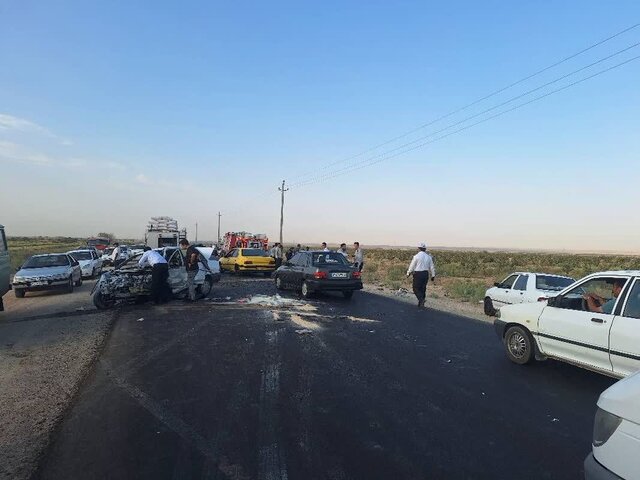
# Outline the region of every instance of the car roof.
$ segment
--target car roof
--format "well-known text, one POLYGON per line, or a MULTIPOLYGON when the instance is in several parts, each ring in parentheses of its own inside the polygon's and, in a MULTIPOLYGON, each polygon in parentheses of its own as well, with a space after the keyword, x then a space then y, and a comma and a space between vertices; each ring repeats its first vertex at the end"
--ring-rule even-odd
POLYGON ((33 257, 41 257, 59 255, 69 255, 65 252, 61 252, 59 253, 53 253, 37 254, 31 256, 33 257))
POLYGON ((522 272, 518 271, 520 272, 514 272, 509 275, 541 275, 555 277, 572 279, 573 277, 566 275, 555 274, 540 272, 522 272))
POLYGON ((587 276, 600 275, 611 275, 616 276, 614 275, 635 276, 640 276, 640 270, 611 270, 613 271, 609 271, 595 272, 587 276))
POLYGON ((76 250, 72 250, 65 252, 68 254, 80 252, 92 252, 92 250, 88 249, 74 249, 76 250))

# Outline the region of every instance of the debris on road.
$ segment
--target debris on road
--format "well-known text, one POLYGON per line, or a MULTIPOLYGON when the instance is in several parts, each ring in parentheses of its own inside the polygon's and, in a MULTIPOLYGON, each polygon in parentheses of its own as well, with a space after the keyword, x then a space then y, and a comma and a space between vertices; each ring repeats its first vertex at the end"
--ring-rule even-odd
POLYGON ((143 317, 140 318, 139 319, 138 317, 137 322, 141 322, 145 320, 144 319, 143 317))
POLYGON ((308 334, 312 334, 313 332, 312 330, 308 329, 297 329, 299 330, 295 330, 297 334, 302 335, 308 334))
POLYGON ((278 294, 274 295, 267 295, 257 294, 259 295, 254 295, 245 299, 240 300, 239 302, 254 305, 260 305, 273 307, 296 306, 302 306, 306 304, 301 301, 294 299, 282 297, 278 294))

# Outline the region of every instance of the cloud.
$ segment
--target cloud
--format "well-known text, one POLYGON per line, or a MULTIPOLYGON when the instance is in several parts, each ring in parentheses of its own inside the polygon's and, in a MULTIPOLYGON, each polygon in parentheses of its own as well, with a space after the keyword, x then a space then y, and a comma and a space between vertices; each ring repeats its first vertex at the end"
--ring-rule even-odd
POLYGON ((64 146, 69 146, 73 144, 70 140, 59 136, 55 134, 48 129, 34 122, 11 115, 0 113, 0 131, 14 131, 26 133, 30 133, 45 136, 56 140, 60 144, 64 146))
POLYGON ((114 170, 121 170, 125 168, 122 164, 111 161, 106 162, 76 157, 56 157, 33 150, 29 147, 12 142, 0 140, 0 160, 8 161, 39 166, 62 168, 73 170, 90 167, 92 166, 114 170))

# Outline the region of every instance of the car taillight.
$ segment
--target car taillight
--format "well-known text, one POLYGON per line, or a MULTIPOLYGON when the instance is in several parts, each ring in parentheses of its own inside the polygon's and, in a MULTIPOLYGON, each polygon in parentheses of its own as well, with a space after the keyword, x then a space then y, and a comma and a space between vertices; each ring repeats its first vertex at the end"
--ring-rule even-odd
POLYGON ((314 274, 314 278, 317 279, 326 279, 327 277, 327 273, 324 271, 316 271, 314 274))
POLYGON ((353 271, 355 272, 352 272, 352 277, 355 278, 360 278, 361 276, 361 272, 357 271, 353 271))

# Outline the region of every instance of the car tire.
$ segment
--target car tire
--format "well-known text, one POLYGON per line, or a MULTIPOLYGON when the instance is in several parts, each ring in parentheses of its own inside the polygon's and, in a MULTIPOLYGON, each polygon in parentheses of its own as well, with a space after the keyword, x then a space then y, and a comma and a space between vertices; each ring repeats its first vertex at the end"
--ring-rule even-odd
POLYGON ((301 289, 301 293, 304 298, 309 298, 311 297, 313 292, 306 281, 305 280, 302 284, 301 289))
POLYGON ((496 310, 493 305, 492 299, 489 297, 485 297, 484 302, 484 311, 485 315, 490 316, 495 316, 496 314, 496 310))
POLYGON ((282 280, 280 276, 276 276, 275 281, 275 285, 277 290, 284 290, 284 286, 282 280))
POLYGON ((72 276, 70 276, 69 279, 68 286, 67 284, 66 291, 68 293, 73 293, 74 288, 74 284, 72 276))
POLYGON ((350 291, 342 291, 342 293, 345 299, 351 299, 353 296, 353 291, 349 290, 350 291))
POLYGON ((212 289, 212 281, 210 276, 206 276, 202 285, 198 286, 198 290, 199 292, 200 298, 206 298, 210 293, 212 289))
POLYGON ((83 283, 82 276, 81 274, 78 280, 75 284, 75 287, 79 287, 82 286, 82 281, 83 283))
POLYGON ((18 298, 24 298, 26 293, 26 290, 24 289, 14 289, 15 297, 18 298))
POLYGON ((93 303, 99 310, 103 310, 107 309, 112 308, 115 303, 114 299, 106 297, 101 291, 97 290, 93 296, 93 303))
POLYGON ((529 331, 523 327, 517 326, 511 326, 506 332, 504 339, 505 350, 508 358, 513 362, 520 365, 528 364, 535 359, 535 348, 534 341, 529 331))

